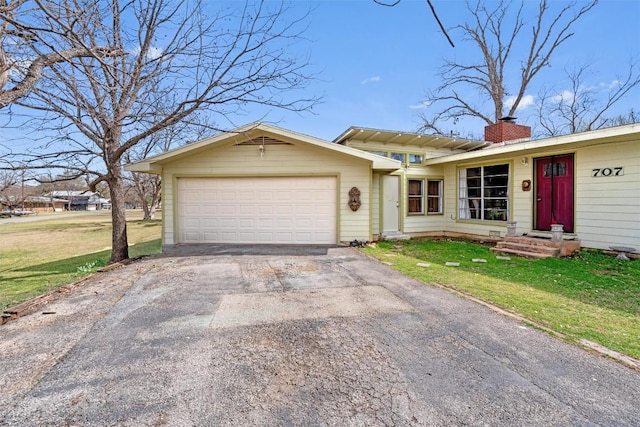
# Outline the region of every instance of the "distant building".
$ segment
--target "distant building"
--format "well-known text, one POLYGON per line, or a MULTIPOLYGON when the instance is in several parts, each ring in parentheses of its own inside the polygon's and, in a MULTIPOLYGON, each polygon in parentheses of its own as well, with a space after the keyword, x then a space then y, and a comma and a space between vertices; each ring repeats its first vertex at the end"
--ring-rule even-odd
POLYGON ((65 206, 68 201, 64 199, 52 197, 38 196, 27 196, 23 202, 24 210, 36 212, 60 212, 64 210, 65 206))
POLYGON ((64 200, 64 210, 75 211, 90 211, 106 209, 110 209, 110 200, 101 197, 100 194, 87 191, 73 190, 58 190, 50 193, 46 196, 64 200))

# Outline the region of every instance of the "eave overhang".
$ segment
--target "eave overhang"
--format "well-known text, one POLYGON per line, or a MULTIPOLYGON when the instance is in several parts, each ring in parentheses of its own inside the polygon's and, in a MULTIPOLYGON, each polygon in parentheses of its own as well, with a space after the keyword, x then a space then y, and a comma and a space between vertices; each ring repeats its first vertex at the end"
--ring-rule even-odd
POLYGON ((366 144, 373 143, 386 145, 391 143, 403 146, 417 147, 421 148, 448 149, 454 151, 460 150, 471 151, 490 146, 492 142, 474 140, 442 135, 432 135, 407 132, 403 132, 357 127, 350 127, 332 142, 343 145, 351 141, 355 141, 366 144))
POLYGON ((402 167, 401 162, 357 149, 341 145, 299 133, 262 123, 253 123, 230 131, 168 151, 164 153, 125 166, 126 171, 156 174, 161 174, 165 164, 187 157, 212 148, 217 145, 231 142, 241 144, 251 140, 263 137, 273 138, 286 143, 303 143, 321 149, 328 150, 359 159, 369 161, 373 170, 384 171, 395 171, 402 167))
POLYGON ((442 157, 427 159, 424 163, 429 166, 453 163, 463 163, 487 160, 495 158, 505 158, 518 156, 533 155, 544 152, 557 152, 573 150, 586 147, 607 144, 625 142, 640 141, 640 123, 633 124, 573 134, 503 145, 494 143, 486 149, 442 157))

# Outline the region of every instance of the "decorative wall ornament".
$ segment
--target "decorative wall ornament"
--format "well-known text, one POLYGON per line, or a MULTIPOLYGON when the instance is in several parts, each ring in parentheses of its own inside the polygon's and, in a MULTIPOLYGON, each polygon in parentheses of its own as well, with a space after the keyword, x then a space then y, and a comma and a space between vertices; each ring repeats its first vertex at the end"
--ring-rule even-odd
POLYGON ((360 197, 361 193, 359 189, 356 187, 352 187, 350 191, 349 192, 349 200, 348 204, 352 211, 357 211, 361 205, 360 197))

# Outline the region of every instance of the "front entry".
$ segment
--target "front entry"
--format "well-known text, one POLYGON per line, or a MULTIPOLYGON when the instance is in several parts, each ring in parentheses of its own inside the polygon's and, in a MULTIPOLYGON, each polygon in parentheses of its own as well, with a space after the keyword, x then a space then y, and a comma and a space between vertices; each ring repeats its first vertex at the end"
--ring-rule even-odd
POLYGON ((400 207, 399 198, 399 176, 394 176, 386 175, 382 177, 383 181, 383 233, 395 232, 399 232, 399 205, 400 207))
POLYGON ((573 175, 574 163, 573 155, 560 155, 556 156, 535 159, 535 179, 536 201, 535 211, 536 215, 536 229, 544 231, 551 230, 551 224, 563 224, 565 232, 574 233, 574 179, 573 175))

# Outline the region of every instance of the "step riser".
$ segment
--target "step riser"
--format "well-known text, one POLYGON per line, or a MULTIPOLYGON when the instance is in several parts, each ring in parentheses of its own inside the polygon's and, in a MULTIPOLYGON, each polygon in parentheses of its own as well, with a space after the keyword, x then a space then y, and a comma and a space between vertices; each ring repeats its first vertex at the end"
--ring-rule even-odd
POLYGON ((530 246, 538 246, 551 247, 558 248, 562 246, 564 242, 555 242, 550 240, 531 238, 514 238, 508 237, 504 239, 504 242, 522 244, 530 246))
POLYGON ((551 247, 543 246, 534 246, 522 244, 513 243, 509 242, 501 242, 497 244, 496 248, 503 249, 511 249, 525 252, 536 253, 548 254, 554 256, 560 253, 560 248, 551 247))
POLYGON ((555 256, 553 255, 541 253, 536 253, 523 251, 512 249, 507 249, 491 248, 491 250, 497 253, 505 254, 510 255, 517 255, 522 257, 539 259, 544 258, 550 258, 555 256))

